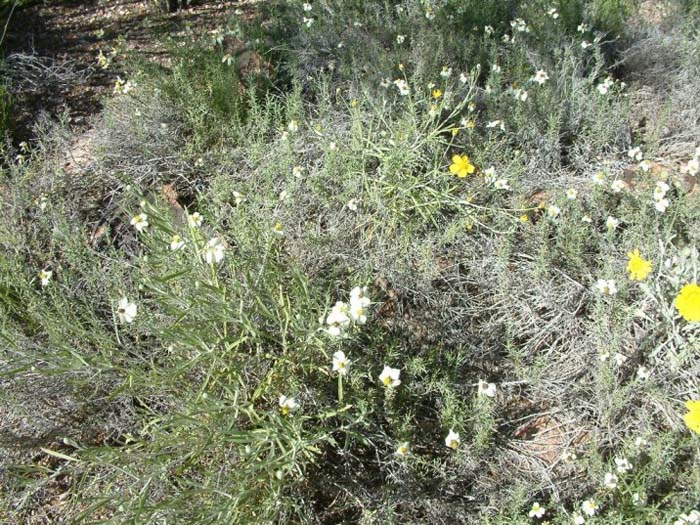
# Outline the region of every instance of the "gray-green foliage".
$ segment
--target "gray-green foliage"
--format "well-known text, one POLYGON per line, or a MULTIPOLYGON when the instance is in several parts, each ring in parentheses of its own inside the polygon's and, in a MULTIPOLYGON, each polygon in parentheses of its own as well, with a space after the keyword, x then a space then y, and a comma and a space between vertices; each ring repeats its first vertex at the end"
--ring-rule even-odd
POLYGON ((489 11, 480 3, 432 3, 436 19, 425 18, 426 5, 331 1, 314 3, 312 27, 305 27, 300 3, 262 5, 264 23, 230 30, 262 38, 281 70, 275 85, 240 80, 240 70, 221 59, 226 50, 211 41, 175 58, 172 69, 144 71, 134 92, 109 101, 94 136, 92 161, 78 176, 60 163, 64 140, 56 131, 33 146, 24 163, 9 163, 0 195, 0 326, 4 414, 12 430, 3 434, 5 511, 20 521, 45 510, 58 482, 67 495, 62 512, 78 523, 524 523, 533 500, 546 505, 552 523, 569 523, 585 498, 601 503, 600 523, 670 523, 698 499, 698 441, 681 430, 681 401, 698 390, 697 330, 677 317, 672 300, 680 285, 698 276, 699 204, 672 164, 646 174, 637 168, 622 193, 610 188, 627 163, 629 106, 626 88, 616 81, 605 94, 598 86, 612 75, 594 18, 605 7, 624 17, 626 2, 561 2, 559 23, 537 2, 506 2, 489 11), (322 328, 329 310, 356 286, 368 286, 373 303, 367 322, 334 339, 322 328), (652 262, 655 277, 642 284, 628 280, 626 253, 637 248, 652 262), (618 455, 634 463, 613 492, 601 486, 618 455), (671 206, 663 215, 654 209, 653 192, 659 176, 669 181, 671 206), (477 171, 462 180, 448 171, 454 154, 468 154, 477 171), (115 305, 124 296, 139 306, 134 323, 119 323, 115 305), (348 376, 341 380, 331 370, 331 355, 340 349, 352 360, 348 376), (386 390, 377 379, 385 364, 401 369, 401 386, 386 390), (513 43, 500 40, 518 15, 532 27, 513 43), (226 247, 222 262, 206 262, 207 242, 216 238, 226 247), (620 290, 612 297, 595 291, 598 278, 615 279, 620 290), (285 416, 278 405, 280 396, 294 396, 301 408, 285 416), (149 226, 138 234, 128 222, 138 213, 147 213, 149 226), (462 445, 454 452, 443 443, 450 428, 460 433, 462 445), (496 397, 478 396, 479 380, 497 383, 496 397), (403 96, 384 78, 406 80, 411 94, 403 96), (55 272, 49 285, 41 287, 36 273, 45 267, 55 272), (490 166, 511 190, 497 189, 487 173, 490 166), (550 76, 542 86, 531 80, 539 68, 550 76), (640 364, 653 372, 647 381, 637 377, 640 364), (204 220, 198 228, 187 221, 196 211, 204 220), (621 222, 613 232, 605 226, 609 215, 621 222), (584 35, 576 32, 581 21, 593 25, 584 35), (515 89, 527 89, 527 100, 515 99, 515 89), (576 200, 565 198, 569 187, 579 190, 576 200), (453 69, 449 79, 439 76, 444 65, 453 69), (186 244, 172 251, 173 234, 186 244), (405 30, 409 45, 394 44, 405 30), (604 186, 590 180, 602 170, 604 186), (408 442, 406 457, 394 452, 408 442))

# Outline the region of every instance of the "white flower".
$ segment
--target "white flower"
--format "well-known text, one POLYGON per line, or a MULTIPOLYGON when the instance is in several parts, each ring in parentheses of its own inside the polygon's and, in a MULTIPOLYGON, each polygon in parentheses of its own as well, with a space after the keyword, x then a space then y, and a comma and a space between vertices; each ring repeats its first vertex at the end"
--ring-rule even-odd
POLYGON ((522 89, 517 88, 512 91, 514 97, 518 100, 522 102, 525 102, 528 98, 528 93, 527 91, 522 89))
POLYGON ((495 73, 501 73, 502 70, 500 66, 496 63, 495 62, 492 66, 492 71, 495 73))
POLYGON ((540 85, 544 85, 549 79, 548 73, 541 69, 537 70, 532 80, 540 85))
POLYGON ((608 216, 606 220, 606 228, 610 231, 614 231, 619 225, 619 220, 614 217, 610 216, 608 216))
POLYGON ((292 120, 288 123, 287 127, 287 131, 290 133, 295 133, 299 130, 298 123, 296 120, 292 120))
POLYGON ((494 186, 496 189, 503 190, 509 190, 511 189, 507 180, 507 179, 503 178, 499 179, 494 182, 494 186))
POLYGON ((589 47, 593 46, 592 45, 591 43, 585 40, 581 42, 581 48, 585 50, 586 49, 589 47))
POLYGON ((273 227, 273 234, 278 237, 280 237, 280 238, 285 236, 285 232, 283 226, 280 222, 276 222, 273 227))
POLYGON ((305 17, 302 17, 303 24, 308 28, 310 28, 314 21, 314 19, 310 17, 309 18, 305 17))
POLYGON ((688 162, 686 166, 686 170, 689 175, 693 176, 697 175, 700 170, 700 162, 697 157, 695 157, 688 162))
POLYGON ((573 521, 574 525, 583 525, 585 522, 585 520, 582 515, 578 513, 574 513, 573 517, 573 521))
POLYGON ((466 84, 468 82, 468 78, 466 74, 465 73, 461 73, 460 76, 460 81, 462 84, 466 84))
POLYGON ((596 173, 591 177, 591 178, 595 185, 604 185, 606 181, 604 172, 600 171, 596 173))
POLYGON ((631 148, 628 152, 628 156, 632 159, 637 161, 641 161, 643 157, 643 154, 640 147, 637 147, 639 146, 631 148))
POLYGON ((406 35, 399 34, 398 36, 397 34, 396 41, 398 45, 403 44, 406 38, 406 35))
POLYGON ((489 183, 494 181, 496 176, 496 171, 494 166, 490 166, 490 167, 484 170, 483 173, 485 180, 489 183))
POLYGON ((642 171, 646 173, 650 171, 652 165, 650 160, 644 160, 643 161, 639 163, 639 167, 642 171))
POLYGON ((607 77, 604 81, 598 84, 597 89, 602 95, 604 95, 608 93, 610 87, 614 86, 614 81, 611 77, 607 77))
POLYGON ((408 442, 404 442, 399 445, 396 450, 394 454, 400 457, 404 457, 408 454, 409 450, 409 446, 408 442))
POLYGON ((208 241, 203 251, 205 261, 209 264, 215 263, 219 263, 224 258, 225 250, 224 244, 222 242, 218 237, 214 237, 208 241))
POLYGON ((604 486, 608 489, 613 489, 617 488, 618 478, 615 474, 611 472, 607 472, 604 477, 604 481, 603 482, 604 486))
POLYGON ((627 361, 627 357, 624 354, 620 353, 615 353, 614 358, 615 362, 617 366, 621 366, 623 364, 627 361))
POLYGON ((639 505, 642 501, 641 495, 637 492, 636 492, 632 494, 632 500, 634 506, 639 505))
POLYGON ((126 297, 124 297, 118 302, 117 309, 117 314, 118 318, 121 323, 131 323, 135 318, 137 314, 137 305, 133 303, 130 303, 126 297))
POLYGON ((397 79, 393 81, 393 83, 397 88, 398 89, 401 96, 407 96, 409 93, 409 89, 408 85, 406 81, 402 79, 397 79))
POLYGON ((519 32, 523 32, 527 33, 531 32, 529 27, 524 20, 520 18, 516 18, 510 22, 511 27, 515 30, 519 32))
POLYGON ((616 465, 616 469, 618 473, 623 474, 631 470, 632 470, 633 466, 626 457, 615 457, 614 461, 616 465))
POLYGON ((674 525, 689 525, 696 524, 700 523, 700 514, 697 510, 693 510, 688 514, 681 514, 678 519, 674 521, 674 525))
POLYGON ((588 32, 588 27, 586 24, 582 23, 577 27, 577 31, 580 33, 585 33, 587 30, 588 32))
POLYGON ((293 397, 288 397, 284 395, 280 395, 278 403, 281 411, 282 415, 287 415, 292 412, 298 411, 299 405, 293 397))
POLYGON ((553 19, 557 19, 559 16, 559 14, 556 8, 552 8, 547 11, 547 14, 553 18, 553 19))
POLYGON ((497 389, 495 383, 489 383, 483 380, 479 380, 478 385, 478 392, 477 392, 479 396, 486 396, 492 398, 496 396, 497 389))
POLYGON ((113 93, 116 94, 127 94, 138 85, 130 80, 125 81, 118 76, 115 82, 113 93))
POLYGON ((608 352, 602 352, 598 357, 599 361, 604 363, 605 362, 609 359, 610 355, 610 353, 608 352))
POLYGON ((670 201, 666 198, 662 198, 662 199, 655 200, 655 208, 658 212, 663 213, 665 212, 670 205, 670 201))
POLYGON ((540 518, 545 514, 546 510, 546 509, 539 504, 539 502, 534 502, 531 508, 531 509, 528 513, 528 517, 533 518, 540 518))
POLYGON ((176 251, 180 249, 184 246, 185 242, 184 241, 179 235, 175 234, 176 235, 173 235, 171 239, 170 246, 171 251, 176 251))
POLYGON ((292 170, 292 173, 295 178, 301 178, 302 174, 303 174, 304 168, 300 166, 294 166, 292 170))
POLYGON ((139 213, 131 219, 130 223, 139 233, 144 231, 142 230, 149 226, 147 214, 143 213, 139 213))
POLYGON ((657 181, 654 191, 653 195, 655 200, 663 199, 666 195, 670 188, 666 182, 662 181, 657 181))
POLYGON ((332 361, 332 370, 340 375, 347 375, 347 372, 350 365, 350 362, 342 351, 337 351, 333 354, 332 361))
POLYGON ((203 219, 202 215, 198 212, 194 212, 193 214, 187 214, 187 221, 189 226, 195 228, 200 228, 203 223, 203 219))
POLYGON ((570 200, 574 200, 577 198, 577 194, 578 194, 577 190, 573 188, 571 188, 566 191, 566 198, 570 200))
POLYGON ((379 376, 379 380, 383 383, 385 387, 398 387, 401 383, 400 378, 400 370, 387 366, 386 365, 379 376))
POLYGON ((236 191, 232 191, 232 196, 234 197, 234 201, 236 205, 240 205, 245 199, 245 197, 240 193, 236 191))
POLYGON ((487 123, 486 128, 492 129, 498 127, 501 131, 505 131, 505 126, 502 120, 495 120, 487 123))
POLYGON ((617 292, 616 284, 614 280, 610 279, 611 280, 599 279, 596 283, 596 289, 602 294, 611 295, 615 295, 617 292))
POLYGON ((586 515, 591 516, 595 515, 599 509, 598 504, 594 500, 590 499, 591 500, 585 500, 582 504, 582 510, 586 515))
POLYGON ((581 219, 582 222, 590 224, 591 222, 592 224, 592 218, 588 215, 583 215, 581 219))
POLYGON ((637 437, 636 439, 635 437, 634 447, 639 450, 640 450, 646 447, 648 443, 645 439, 641 437, 637 437))
POLYGON ((52 276, 52 271, 46 269, 42 269, 38 274, 38 276, 41 282, 41 286, 44 287, 48 285, 50 280, 52 276))
POLYGON ((440 76, 443 78, 448 78, 451 76, 452 72, 452 68, 451 68, 447 66, 443 66, 441 72, 440 71, 440 76))
POLYGON ((546 210, 547 212, 547 216, 552 219, 554 219, 558 217, 561 212, 561 209, 557 206, 553 204, 547 206, 546 210))
POLYGON ((445 445, 450 448, 455 450, 460 447, 461 442, 459 434, 452 429, 450 429, 445 439, 445 445))
POLYGON ((365 324, 367 320, 366 314, 366 310, 372 302, 367 295, 367 287, 356 287, 351 290, 350 299, 350 316, 354 322, 361 324, 365 324))
POLYGON ((484 33, 487 35, 491 35, 495 32, 492 26, 488 25, 485 26, 484 27, 484 33))
POLYGON ((644 381, 650 378, 651 373, 647 367, 643 366, 639 366, 637 372, 637 376, 640 380, 644 381))
POLYGON ((626 185, 624 181, 620 179, 617 179, 611 183, 611 188, 614 193, 619 193, 624 189, 626 185))
POLYGON ((327 328, 328 333, 333 336, 340 336, 345 328, 349 326, 351 321, 349 315, 349 308, 346 303, 339 301, 333 306, 326 320, 327 328))
POLYGON ((304 3, 302 6, 304 11, 307 12, 311 11, 312 9, 312 5, 309 3, 304 3))
POLYGON ((435 18, 435 14, 433 9, 430 7, 429 6, 426 10, 426 11, 425 15, 428 20, 432 20, 435 18))

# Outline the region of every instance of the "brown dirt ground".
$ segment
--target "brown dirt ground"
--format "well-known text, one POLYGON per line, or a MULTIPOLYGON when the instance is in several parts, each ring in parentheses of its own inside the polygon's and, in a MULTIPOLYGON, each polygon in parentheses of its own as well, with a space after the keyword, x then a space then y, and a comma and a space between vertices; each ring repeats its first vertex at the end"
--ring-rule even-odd
POLYGON ((178 35, 186 30, 201 34, 223 25, 237 8, 245 8, 255 2, 227 0, 201 0, 188 8, 174 13, 163 13, 158 10, 153 0, 69 0, 41 3, 15 11, 8 28, 8 32, 0 52, 6 57, 19 53, 36 57, 46 64, 71 72, 58 83, 39 83, 16 90, 15 142, 29 139, 33 136, 32 127, 41 113, 46 113, 53 119, 67 112, 69 122, 76 131, 88 127, 90 118, 101 110, 103 98, 111 92, 118 74, 124 76, 118 56, 133 53, 162 64, 167 63, 167 51, 162 43, 165 37, 178 35), (98 66, 97 55, 101 51, 107 56, 114 48, 120 51, 110 68, 103 70, 98 66))

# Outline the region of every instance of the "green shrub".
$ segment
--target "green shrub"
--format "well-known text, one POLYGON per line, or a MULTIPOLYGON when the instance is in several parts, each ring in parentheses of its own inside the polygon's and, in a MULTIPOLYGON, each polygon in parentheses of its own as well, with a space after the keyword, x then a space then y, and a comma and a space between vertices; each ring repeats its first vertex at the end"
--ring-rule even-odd
MULTIPOLYGON (((218 42, 188 42, 187 52, 175 53, 171 70, 144 67, 133 90, 108 101, 95 133, 94 159, 80 177, 64 170, 62 141, 40 138, 24 161, 7 164, 8 190, 0 195, 0 359, 8 364, 0 406, 17 438, 31 445, 3 454, 0 474, 13 519, 20 522, 44 505, 56 482, 66 482, 64 514, 77 523, 463 523, 524 524, 535 501, 553 524, 570 523, 590 498, 601 507, 592 523, 672 523, 699 498, 698 441, 682 427, 682 401, 691 395, 699 372, 697 328, 679 317, 674 301, 680 287, 697 275, 700 205, 675 163, 645 171, 630 161, 629 146, 641 145, 648 160, 662 144, 630 142, 628 88, 612 77, 596 27, 579 33, 601 4, 567 1, 554 17, 547 2, 505 2, 489 10, 481 3, 431 3, 436 18, 427 19, 425 3, 314 2, 310 28, 300 3, 265 3, 261 20, 234 21, 218 42), (272 84, 248 78, 225 60, 233 34, 277 61, 272 84), (372 305, 337 337, 329 333, 329 314, 365 285, 372 305), (630 280, 627 254, 636 249, 652 264, 652 274, 642 282, 630 280), (460 178, 450 171, 455 155, 468 155, 474 172, 460 178), (654 196, 661 180, 668 181, 669 210, 658 212, 654 196), (380 378, 385 366, 400 369, 400 385, 387 388, 380 378), (135 318, 120 320, 119 303, 124 298, 137 307, 135 318), (344 376, 332 367, 340 350, 351 361, 344 376), (460 433, 459 447, 445 446, 449 431, 460 433), (615 280, 617 293, 607 293, 598 280, 615 280), (54 271, 46 287, 38 281, 41 269, 54 271), (295 398, 299 409, 293 411, 282 396, 295 398), (623 457, 633 468, 618 470, 623 457)), ((692 40, 686 34, 681 63, 692 63, 692 40)), ((694 85, 679 73, 669 82, 694 85)))

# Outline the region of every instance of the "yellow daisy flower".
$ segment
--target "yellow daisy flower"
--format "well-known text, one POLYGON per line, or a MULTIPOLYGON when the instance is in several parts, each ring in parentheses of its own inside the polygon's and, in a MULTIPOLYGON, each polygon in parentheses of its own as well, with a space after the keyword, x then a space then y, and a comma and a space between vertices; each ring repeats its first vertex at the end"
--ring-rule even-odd
POLYGON ((461 178, 465 178, 470 174, 474 173, 475 169, 474 165, 470 163, 469 157, 466 155, 454 155, 452 158, 452 163, 449 168, 450 172, 456 175, 461 178))
POLYGON ((677 310, 684 319, 689 322, 700 322, 700 286, 694 284, 686 284, 681 290, 675 300, 677 310))
POLYGON ((684 416, 684 420, 689 429, 695 433, 700 434, 700 400, 688 400, 685 404, 688 411, 684 416))
POLYGON ((631 280, 642 281, 652 272, 652 266, 650 262, 642 257, 638 249, 627 253, 629 260, 627 267, 631 280))

